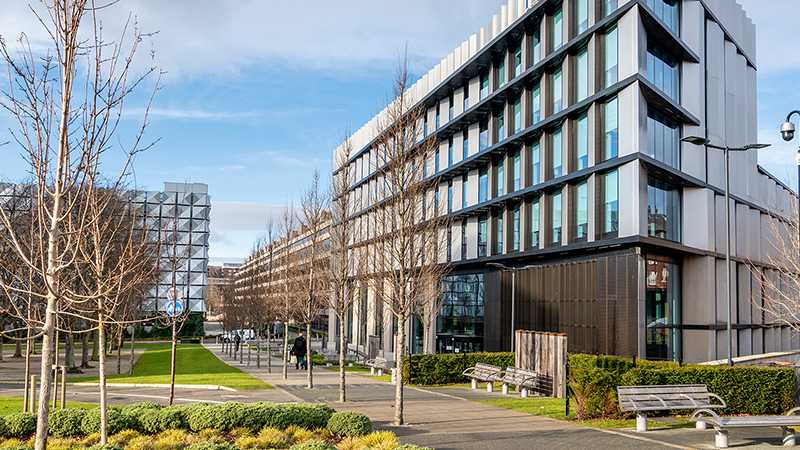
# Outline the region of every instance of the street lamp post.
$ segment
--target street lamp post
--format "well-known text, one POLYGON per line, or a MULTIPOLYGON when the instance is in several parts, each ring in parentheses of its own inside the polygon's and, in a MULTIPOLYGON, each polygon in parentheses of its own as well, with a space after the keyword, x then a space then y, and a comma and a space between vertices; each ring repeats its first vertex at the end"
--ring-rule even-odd
MULTIPOLYGON (((786 120, 781 127, 781 133, 783 140, 788 142, 793 140, 795 136, 795 126, 791 120, 794 115, 800 116, 800 110, 795 110, 788 113, 786 120)), ((798 194, 800 194, 800 149, 798 149, 796 156, 796 161, 798 176, 798 194)), ((800 233, 800 195, 798 195, 798 233, 800 233)))
POLYGON ((728 365, 733 366, 732 345, 733 347, 732 328, 731 266, 730 263, 731 256, 730 217, 730 177, 729 168, 730 164, 729 155, 731 151, 738 152, 764 148, 769 147, 769 144, 749 144, 742 147, 731 147, 714 145, 709 139, 696 136, 691 136, 680 139, 684 142, 696 145, 703 145, 710 148, 722 150, 724 154, 725 190, 725 206, 726 214, 725 218, 726 230, 726 281, 727 315, 728 365))

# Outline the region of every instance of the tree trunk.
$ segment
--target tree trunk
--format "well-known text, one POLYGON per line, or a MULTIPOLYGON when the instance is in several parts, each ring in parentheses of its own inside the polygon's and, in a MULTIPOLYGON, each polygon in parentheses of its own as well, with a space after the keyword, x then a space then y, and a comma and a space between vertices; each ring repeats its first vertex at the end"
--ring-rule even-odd
POLYGON ((403 317, 399 320, 398 333, 396 337, 395 368, 396 374, 395 378, 396 382, 395 389, 395 413, 394 424, 399 426, 404 424, 404 398, 402 370, 402 360, 405 353, 406 327, 407 318, 403 317))
POLYGON ((283 349, 283 378, 284 380, 288 379, 288 322, 284 322, 284 326, 283 349))
POLYGON ((120 325, 119 332, 117 344, 117 373, 119 376, 122 372, 122 349, 124 340, 123 329, 120 325))
POLYGON ((133 375, 133 371, 135 360, 135 331, 136 327, 134 326, 133 325, 132 330, 130 344, 130 360, 129 375, 133 375))
POLYGON ((29 325, 27 327, 26 336, 25 369, 24 391, 25 397, 23 403, 23 408, 24 412, 31 412, 32 408, 28 403, 31 398, 30 391, 32 388, 29 383, 31 373, 31 355, 36 342, 31 339, 31 329, 29 325))
POLYGON ((91 360, 93 361, 97 361, 99 357, 98 356, 99 352, 98 339, 98 330, 93 331, 92 349, 91 360))
POLYGON ((272 333, 271 335, 273 323, 270 323, 267 328, 267 359, 268 373, 272 374, 271 353, 271 343, 272 333))
POLYGON ((313 374, 312 351, 312 346, 311 323, 306 324, 307 340, 306 359, 307 369, 307 388, 312 389, 313 387, 313 374))
MULTIPOLYGON (((107 410, 106 372, 106 353, 104 351, 99 354, 98 375, 99 379, 100 401, 100 432, 101 436, 100 443, 104 445, 107 443, 108 435, 107 410)), ((100 348, 105 348, 106 333, 102 312, 98 316, 98 329, 97 340, 100 348)), ((102 306, 99 308, 102 310, 102 306)))
POLYGON ((85 369, 91 368, 91 365, 89 364, 90 358, 89 354, 90 344, 90 332, 87 331, 81 334, 82 351, 81 356, 81 364, 80 368, 85 369))
POLYGON ((13 358, 22 358, 22 345, 21 334, 21 330, 16 331, 16 336, 17 338, 15 344, 15 351, 13 355, 13 358))
POLYGON ((172 324, 171 354, 170 357, 170 382, 169 405, 172 406, 174 402, 175 379, 176 363, 177 332, 177 320, 173 317, 172 324))
POLYGON ((339 364, 339 401, 343 403, 346 402, 346 376, 345 357, 346 353, 345 332, 345 321, 340 319, 339 322, 339 350, 338 354, 339 364))
POLYGON ((76 368, 75 360, 74 341, 74 337, 72 332, 68 332, 66 336, 65 351, 65 360, 64 364, 68 371, 74 371, 76 368))
MULTIPOLYGON (((57 298, 51 290, 47 295, 47 303, 45 320, 42 329, 42 342, 40 372, 40 384, 37 414, 35 446, 35 450, 46 450, 49 409, 51 393, 52 378, 53 345, 55 340, 56 322, 56 306, 57 298)), ((52 272, 48 266, 46 278, 49 285, 54 286, 55 277, 52 276, 52 272)), ((55 252, 54 243, 48 248, 48 253, 55 252)), ((54 261, 47 266, 55 263, 54 261)), ((50 231, 56 233, 58 231, 50 231)))

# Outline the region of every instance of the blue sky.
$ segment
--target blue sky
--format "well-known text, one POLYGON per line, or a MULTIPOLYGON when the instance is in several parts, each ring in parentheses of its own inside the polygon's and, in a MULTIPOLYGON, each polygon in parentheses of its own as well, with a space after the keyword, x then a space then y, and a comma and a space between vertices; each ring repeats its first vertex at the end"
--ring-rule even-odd
MULTIPOLYGON (((392 73, 401 50, 407 45, 414 72, 421 73, 485 23, 499 7, 500 0, 346 0, 328 3, 296 0, 241 0, 233 1, 191 0, 154 1, 126 0, 103 14, 107 31, 117 30, 131 12, 144 31, 159 31, 146 44, 156 52, 156 61, 166 73, 153 108, 148 136, 161 139, 156 147, 141 156, 136 163, 136 186, 158 190, 164 181, 208 182, 212 200, 212 233, 210 253, 214 260, 245 257, 271 214, 300 197, 314 170, 329 173, 331 151, 341 140, 347 129, 355 130, 381 108, 390 94, 392 73)), ((794 14, 797 0, 741 0, 759 29, 759 140, 780 145, 763 153, 760 161, 779 178, 795 186, 794 145, 781 143, 776 130, 788 110, 800 107, 800 54, 785 37, 795 31, 794 14)), ((0 35, 13 40, 24 30, 36 46, 46 40, 23 1, 14 1, 0 12, 0 35)), ((14 148, 0 146, 0 179, 17 180, 23 177, 24 167, 14 148)), ((129 102, 129 128, 136 125, 149 85, 129 102)), ((7 140, 8 119, 0 116, 0 141, 7 140)))

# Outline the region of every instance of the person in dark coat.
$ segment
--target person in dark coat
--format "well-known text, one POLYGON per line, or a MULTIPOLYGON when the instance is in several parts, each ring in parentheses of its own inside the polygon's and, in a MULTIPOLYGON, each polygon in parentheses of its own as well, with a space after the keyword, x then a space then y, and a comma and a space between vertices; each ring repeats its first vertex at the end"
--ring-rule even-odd
POLYGON ((234 334, 235 334, 234 339, 235 345, 234 354, 238 353, 240 347, 241 341, 241 336, 238 331, 235 331, 234 334))
POLYGON ((296 357, 296 370, 303 369, 307 369, 306 358, 307 347, 306 340, 301 332, 294 341, 293 346, 290 353, 296 357))

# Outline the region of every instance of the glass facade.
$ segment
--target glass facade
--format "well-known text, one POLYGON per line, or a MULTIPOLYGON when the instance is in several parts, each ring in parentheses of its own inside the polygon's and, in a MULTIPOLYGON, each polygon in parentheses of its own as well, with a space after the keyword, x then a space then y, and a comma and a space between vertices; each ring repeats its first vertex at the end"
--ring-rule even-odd
POLYGON ((576 29, 577 33, 582 33, 588 29, 588 0, 576 0, 575 5, 576 9, 575 16, 576 29))
POLYGON ((514 76, 516 77, 522 74, 523 70, 522 52, 522 48, 521 43, 516 49, 513 54, 514 62, 514 76))
POLYGON ((503 254, 505 249, 504 242, 504 236, 505 226, 504 219, 502 211, 496 218, 496 226, 495 235, 496 239, 495 244, 494 254, 503 254))
POLYGON ((541 181, 541 157, 540 146, 538 142, 532 145, 531 150, 531 185, 538 185, 541 181))
POLYGON ((513 190, 516 191, 520 190, 522 187, 522 177, 521 158, 520 151, 516 151, 512 156, 513 166, 513 190))
POLYGON ((615 11, 618 7, 618 0, 603 0, 602 4, 603 6, 603 17, 605 17, 609 15, 615 11))
POLYGON ((537 29, 532 35, 531 38, 532 42, 531 49, 531 54, 532 52, 531 59, 534 64, 538 63, 542 57, 541 38, 540 33, 537 29))
POLYGON ((675 168, 680 168, 680 130, 678 124, 669 119, 665 116, 654 111, 650 111, 648 114, 647 128, 648 136, 647 154, 655 159, 675 168))
POLYGON ((563 37, 563 9, 558 9, 553 15, 553 24, 551 38, 551 42, 553 43, 553 47, 552 47, 554 51, 560 48, 564 44, 563 37))
POLYGON ((520 227, 521 217, 520 206, 516 206, 512 213, 512 233, 511 250, 515 252, 520 250, 520 227))
POLYGON ((577 240, 586 240, 588 233, 588 186, 586 181, 575 186, 575 202, 574 206, 575 228, 574 238, 577 240))
POLYGON ((488 75, 482 75, 480 81, 480 100, 482 100, 486 98, 489 94, 489 80, 488 75))
POLYGON ((551 197, 551 236, 550 243, 553 245, 560 245, 562 241, 562 192, 560 191, 551 197))
POLYGON ((647 188, 648 198, 648 236, 679 242, 681 241, 681 197, 679 189, 659 180, 649 179, 647 188))
POLYGON ((605 35, 604 50, 605 55, 604 62, 604 87, 607 88, 618 82, 618 31, 616 26, 605 35))
POLYGON ((451 167, 453 165, 454 159, 454 154, 453 139, 454 138, 450 137, 448 143, 447 165, 447 167, 451 167))
POLYGON ((562 160, 563 152, 562 141, 562 132, 560 129, 551 134, 551 163, 550 178, 557 178, 563 175, 563 165, 562 160))
POLYGON ((541 96, 540 87, 538 83, 534 87, 531 92, 531 123, 534 124, 538 123, 541 119, 541 96))
POLYGON ((479 151, 485 150, 489 145, 489 141, 488 124, 484 122, 480 123, 479 140, 479 151))
POLYGON ((576 97, 577 101, 582 101, 588 97, 589 84, 588 79, 588 54, 586 49, 585 49, 579 53, 576 58, 576 97))
POLYGON ((603 159, 606 160, 617 157, 618 153, 618 100, 615 98, 604 105, 604 150, 603 159))
POLYGON ((681 359, 681 330, 674 327, 681 325, 680 269, 678 265, 665 258, 651 257, 646 258, 646 294, 645 303, 646 337, 646 359, 675 360, 681 359))
POLYGON ((645 3, 666 26, 674 33, 679 34, 679 11, 678 0, 645 0, 645 3))
POLYGON ((562 71, 558 70, 552 75, 553 87, 553 114, 560 112, 563 108, 563 90, 562 71))
POLYGON ((466 274, 464 275, 451 275, 444 278, 442 286, 443 305, 437 319, 437 333, 436 352, 443 353, 479 352, 483 350, 484 306, 485 295, 484 290, 484 274, 466 274))
POLYGON ((487 217, 484 215, 479 217, 478 224, 478 243, 477 247, 478 253, 478 257, 483 257, 487 256, 487 248, 488 228, 488 224, 487 217))
POLYGON ((603 198, 602 207, 602 237, 606 238, 611 237, 616 237, 618 232, 619 220, 618 187, 618 172, 614 170, 603 175, 602 180, 603 198))
POLYGON ((497 117, 497 134, 498 142, 506 138, 505 119, 505 115, 502 111, 497 117))
POLYGON ((513 113, 514 127, 514 134, 520 133, 524 127, 522 111, 521 99, 518 98, 513 104, 512 109, 513 113))
POLYGON ((469 136, 468 131, 464 131, 462 139, 462 159, 465 160, 469 157, 469 136))
POLYGON ((489 189, 488 180, 488 172, 486 168, 479 169, 479 186, 478 199, 479 203, 487 202, 488 198, 488 187, 489 189))
POLYGON ((438 148, 435 150, 434 159, 434 172, 435 174, 439 172, 440 170, 440 151, 438 148))
POLYGON ((453 183, 451 179, 448 183, 447 190, 447 212, 450 213, 453 211, 453 183))
POLYGON ((588 116, 583 114, 576 122, 576 170, 581 170, 588 167, 589 141, 588 120, 588 116))
POLYGON ((655 46, 648 48, 646 65, 647 71, 647 79, 666 95, 675 101, 679 101, 679 93, 680 77, 679 64, 678 60, 655 46))
POLYGON ((467 221, 465 218, 461 223, 461 259, 464 260, 467 258, 467 247, 468 243, 467 238, 467 221))
POLYGON ((500 159, 497 164, 496 179, 495 187, 497 196, 502 196, 506 194, 506 184, 505 163, 504 159, 500 159))
POLYGON ((506 82, 506 70, 505 59, 503 59, 499 62, 498 69, 498 87, 502 87, 506 82))
POLYGON ((531 204, 531 235, 530 246, 533 248, 538 248, 540 243, 540 202, 538 198, 531 204))
POLYGON ((462 180, 462 208, 466 208, 469 206, 468 201, 468 175, 463 175, 462 180))

